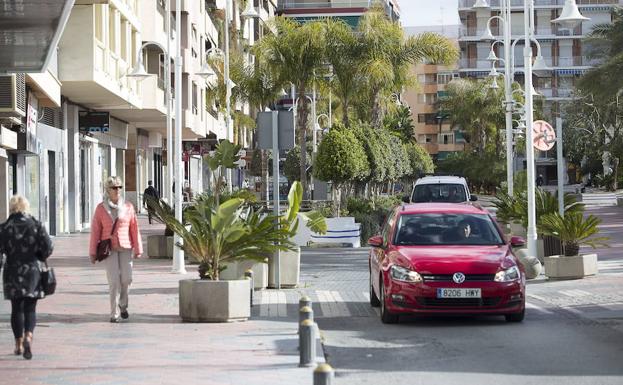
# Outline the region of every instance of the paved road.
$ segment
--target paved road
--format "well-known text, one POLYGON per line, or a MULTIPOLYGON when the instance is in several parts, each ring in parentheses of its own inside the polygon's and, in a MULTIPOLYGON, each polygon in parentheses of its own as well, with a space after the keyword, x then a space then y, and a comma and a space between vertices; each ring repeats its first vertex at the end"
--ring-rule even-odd
POLYGON ((316 320, 321 330, 327 359, 336 369, 336 384, 376 384, 380 383, 437 384, 482 384, 497 383, 520 384, 623 384, 623 366, 620 359, 623 355, 623 257, 620 253, 623 236, 623 211, 617 208, 595 208, 588 211, 603 218, 602 232, 611 237, 612 248, 597 250, 600 257, 600 274, 596 277, 570 281, 548 281, 543 278, 529 283, 526 320, 521 324, 507 324, 502 317, 453 318, 406 318, 398 325, 385 325, 380 322, 377 311, 368 305, 368 284, 367 251, 363 249, 332 249, 304 250, 302 257, 302 287, 293 291, 266 291, 256 294, 254 312, 258 318, 296 318, 298 297, 303 293, 312 296, 316 320))
MULTIPOLYGON (((500 317, 456 318, 406 318, 398 325, 385 325, 380 322, 378 314, 367 305, 366 298, 368 276, 365 250, 307 250, 303 256, 306 286, 302 291, 316 295, 314 308, 317 321, 322 332, 327 359, 336 369, 336 384, 406 383, 411 384, 486 384, 496 382, 515 384, 619 384, 623 383, 623 367, 619 358, 623 355, 623 300, 621 278, 617 273, 602 274, 599 278, 577 281, 533 283, 528 287, 529 307, 525 321, 521 324, 508 324, 500 317), (600 302, 600 294, 609 295, 600 302)), ((293 303, 287 308, 290 317, 297 311, 293 303)))

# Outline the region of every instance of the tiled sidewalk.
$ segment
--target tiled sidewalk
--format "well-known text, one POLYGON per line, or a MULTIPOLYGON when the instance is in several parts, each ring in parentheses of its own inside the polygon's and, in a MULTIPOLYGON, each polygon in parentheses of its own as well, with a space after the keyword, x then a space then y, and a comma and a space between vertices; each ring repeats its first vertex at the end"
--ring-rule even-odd
MULTIPOLYGON (((187 266, 188 274, 182 276, 170 273, 171 261, 142 259, 135 262, 133 283, 130 295, 130 319, 120 324, 109 324, 107 284, 103 268, 91 265, 87 257, 88 234, 75 234, 54 238, 55 251, 49 263, 55 267, 59 283, 56 294, 40 301, 38 305, 38 322, 33 345, 34 358, 30 361, 12 355, 13 339, 9 323, 10 313, 10 301, 0 301, 0 370, 0 383, 7 384, 189 384, 215 385, 242 384, 312 384, 312 369, 298 367, 296 322, 280 319, 253 319, 247 322, 223 324, 204 324, 182 323, 178 315, 178 280, 196 277, 196 266, 187 266)), ((163 231, 162 225, 150 226, 141 218, 142 237, 163 231)))

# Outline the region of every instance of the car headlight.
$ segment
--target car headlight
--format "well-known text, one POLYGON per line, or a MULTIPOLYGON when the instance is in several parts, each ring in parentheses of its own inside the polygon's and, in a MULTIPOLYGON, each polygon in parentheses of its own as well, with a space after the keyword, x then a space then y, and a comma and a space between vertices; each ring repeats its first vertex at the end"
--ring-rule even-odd
POLYGON ((416 282, 422 282, 422 278, 420 274, 416 272, 400 266, 394 265, 390 269, 390 274, 393 279, 398 281, 415 283, 416 282))
POLYGON ((510 268, 502 271, 499 271, 495 276, 495 277, 494 281, 499 282, 507 282, 514 281, 520 279, 520 271, 517 266, 514 266, 510 268))

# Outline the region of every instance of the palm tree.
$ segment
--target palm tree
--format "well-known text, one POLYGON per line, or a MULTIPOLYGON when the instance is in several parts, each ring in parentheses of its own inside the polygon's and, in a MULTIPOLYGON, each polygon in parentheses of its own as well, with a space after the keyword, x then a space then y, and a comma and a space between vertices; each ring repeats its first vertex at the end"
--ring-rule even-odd
MULTIPOLYGON (((298 95, 297 113, 298 143, 304 146, 307 140, 308 104, 306 98, 306 92, 314 77, 315 71, 319 70, 324 62, 325 42, 324 28, 321 22, 312 22, 300 24, 282 17, 276 17, 275 24, 277 32, 263 37, 256 46, 256 54, 266 65, 275 70, 282 82, 291 82, 296 87, 298 95)), ((306 151, 302 151, 300 173, 303 190, 306 196, 308 191, 306 172, 307 156, 306 151)))
POLYGON ((363 81, 363 64, 362 66, 364 48, 361 41, 353 32, 352 28, 341 19, 331 18, 325 19, 326 49, 325 53, 327 62, 332 66, 334 75, 333 90, 337 95, 341 101, 342 113, 342 120, 345 127, 349 127, 349 115, 348 113, 351 102, 360 88, 363 81))
POLYGON ((360 46, 364 49, 360 63, 362 66, 372 104, 371 121, 374 127, 380 127, 383 119, 383 112, 381 108, 381 98, 399 90, 410 82, 409 69, 411 65, 427 60, 434 63, 450 64, 458 60, 459 52, 456 46, 448 39, 438 34, 432 33, 424 33, 417 36, 406 37, 400 24, 389 19, 382 8, 374 7, 363 16, 357 28, 360 46))
POLYGON ((603 60, 602 64, 594 68, 588 72, 580 79, 579 88, 586 93, 594 95, 597 100, 611 100, 617 97, 623 90, 623 77, 620 76, 623 71, 623 8, 616 6, 612 10, 612 23, 605 23, 594 26, 592 31, 589 35, 589 41, 594 48, 590 54, 593 58, 603 60))

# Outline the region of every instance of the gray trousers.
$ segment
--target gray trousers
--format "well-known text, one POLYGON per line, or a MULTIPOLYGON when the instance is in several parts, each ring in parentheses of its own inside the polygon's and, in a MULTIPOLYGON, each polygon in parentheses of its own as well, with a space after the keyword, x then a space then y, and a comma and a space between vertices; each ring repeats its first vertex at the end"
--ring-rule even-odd
POLYGON ((110 306, 111 310, 110 314, 111 318, 119 318, 121 311, 127 310, 128 302, 129 287, 132 281, 132 250, 121 250, 117 251, 112 251, 109 257, 104 260, 110 292, 110 306))

